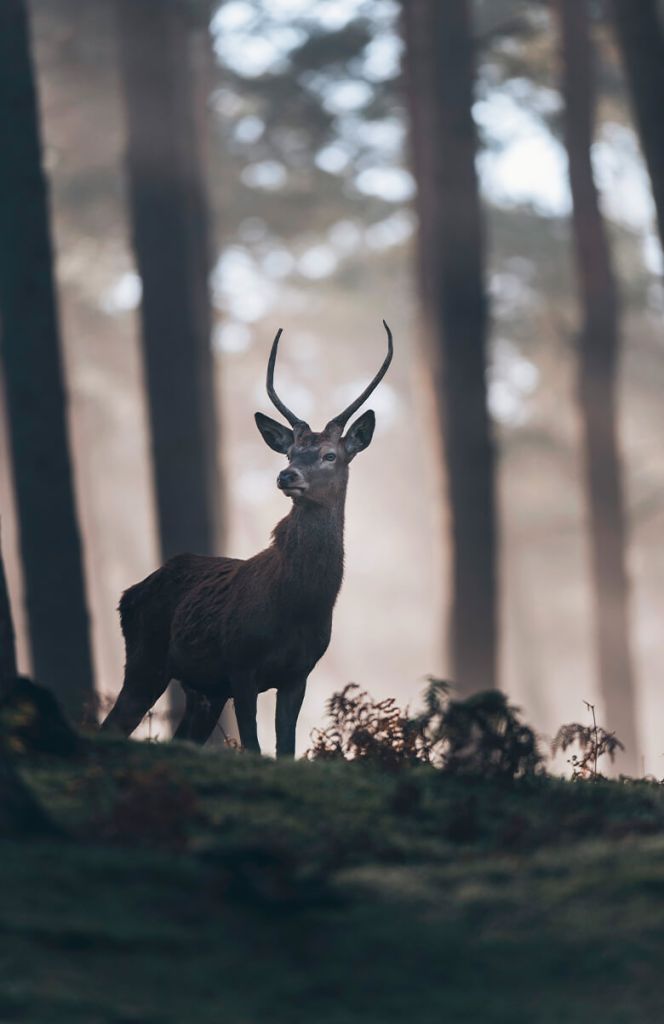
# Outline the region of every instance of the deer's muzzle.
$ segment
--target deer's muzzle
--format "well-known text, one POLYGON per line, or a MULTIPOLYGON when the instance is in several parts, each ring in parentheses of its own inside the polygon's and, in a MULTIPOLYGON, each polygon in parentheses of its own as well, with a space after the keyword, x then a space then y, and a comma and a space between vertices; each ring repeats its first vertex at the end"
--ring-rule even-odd
POLYGON ((288 496, 292 496, 306 490, 307 486, 302 474, 296 469, 290 467, 281 471, 277 478, 277 487, 281 490, 288 496))

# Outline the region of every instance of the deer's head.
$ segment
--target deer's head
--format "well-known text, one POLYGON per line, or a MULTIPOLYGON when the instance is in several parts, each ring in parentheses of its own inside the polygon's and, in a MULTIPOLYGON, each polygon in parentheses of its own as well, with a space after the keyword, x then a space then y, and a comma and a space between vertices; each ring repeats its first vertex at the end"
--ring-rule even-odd
POLYGON ((333 418, 321 432, 312 431, 308 424, 294 415, 276 394, 273 381, 279 341, 282 331, 278 331, 273 343, 267 369, 267 392, 272 402, 289 423, 288 427, 260 413, 255 414, 256 423, 266 443, 274 450, 288 457, 288 466, 277 476, 277 486, 286 496, 298 501, 310 501, 320 504, 331 504, 346 487, 349 464, 356 455, 370 445, 375 427, 375 413, 371 410, 366 411, 344 432, 346 424, 374 390, 385 375, 393 356, 392 334, 387 324, 383 321, 388 336, 388 353, 379 371, 361 395, 342 412, 333 418))

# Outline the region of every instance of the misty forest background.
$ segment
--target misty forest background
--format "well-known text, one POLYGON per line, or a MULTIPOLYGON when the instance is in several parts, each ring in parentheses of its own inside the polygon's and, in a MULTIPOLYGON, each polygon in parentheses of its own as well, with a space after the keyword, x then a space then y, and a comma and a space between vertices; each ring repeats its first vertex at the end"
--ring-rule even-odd
MULTIPOLYGON (((312 677, 299 725, 301 750, 332 692, 353 679, 378 696, 414 701, 427 673, 453 679, 463 695, 499 685, 543 733, 582 716, 584 698, 627 745, 621 768, 663 776, 662 658, 664 463, 662 450, 664 162, 662 9, 654 0, 454 0, 168 0, 2 0, 0 15, 0 303, 3 384, 0 477, 3 552, 20 668, 52 688, 77 721, 119 690, 123 653, 115 608, 121 591, 180 550, 247 556, 260 549, 286 507, 274 484, 279 464, 254 431, 253 411, 271 411, 263 388, 267 351, 277 327, 285 327, 277 384, 287 403, 317 426, 361 388, 383 358, 383 316, 395 334, 397 358, 372 402, 379 418, 374 447, 353 466, 347 523, 346 574, 329 651, 312 677)), ((271 743, 270 694, 261 702, 265 748, 271 743)), ((14 672, 11 645, 4 635, 0 676, 14 672)), ((169 734, 167 703, 155 733, 169 734)))

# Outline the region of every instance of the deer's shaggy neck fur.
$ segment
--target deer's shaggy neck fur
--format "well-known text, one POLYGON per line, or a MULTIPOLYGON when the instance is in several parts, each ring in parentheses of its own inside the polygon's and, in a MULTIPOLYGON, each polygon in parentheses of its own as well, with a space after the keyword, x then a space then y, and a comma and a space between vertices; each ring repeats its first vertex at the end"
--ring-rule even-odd
POLYGON ((339 591, 343 576, 344 550, 343 535, 346 486, 332 503, 323 505, 304 500, 295 501, 291 512, 277 524, 273 532, 272 550, 278 553, 282 577, 283 595, 290 603, 308 607, 312 611, 331 611, 339 591))

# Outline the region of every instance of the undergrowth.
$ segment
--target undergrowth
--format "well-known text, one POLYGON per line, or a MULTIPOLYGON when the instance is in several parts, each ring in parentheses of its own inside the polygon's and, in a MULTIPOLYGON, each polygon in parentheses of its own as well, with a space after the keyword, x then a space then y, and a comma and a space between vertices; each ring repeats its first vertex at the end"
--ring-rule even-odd
POLYGON ((640 779, 627 785, 601 777, 613 747, 595 721, 584 734, 573 724, 565 734, 566 752, 587 759, 568 781, 544 772, 543 745, 501 693, 489 693, 458 702, 445 685, 432 681, 416 713, 351 688, 332 698, 330 726, 314 736, 308 758, 293 763, 183 743, 133 742, 68 732, 53 702, 25 683, 0 709, 0 934, 0 1019, 30 1024, 177 1024, 190 1019, 212 1024, 221 1019, 304 1024, 314 1015, 321 1024, 387 1024, 392 1021, 542 1024, 580 1024, 594 1014, 607 1024, 661 1019, 660 974, 664 935, 658 898, 664 891, 664 786, 640 779))
POLYGON ((595 705, 583 701, 592 716, 592 725, 585 725, 578 723, 571 723, 561 726, 552 742, 552 751, 554 755, 559 751, 564 753, 574 746, 578 746, 578 753, 573 751, 568 761, 572 769, 572 779, 600 779, 605 777, 599 770, 598 766, 600 759, 608 757, 612 764, 618 751, 624 751, 624 746, 613 732, 609 732, 597 724, 595 705))
MULTIPOLYGON (((312 745, 306 756, 311 760, 343 760, 371 764, 391 771, 419 764, 432 765, 447 774, 492 779, 514 779, 531 777, 545 772, 545 761, 535 731, 521 720, 519 710, 499 691, 486 691, 462 700, 453 700, 451 683, 431 678, 423 696, 423 708, 416 713, 400 708, 393 698, 377 700, 354 683, 348 685, 328 701, 329 724, 312 732, 312 745)), ((624 746, 616 736, 598 725, 594 705, 584 702, 592 715, 592 725, 569 723, 559 729, 551 745, 552 755, 572 749, 569 760, 572 780, 597 780, 605 778, 598 765, 607 758, 612 762, 624 746)))
POLYGON ((423 696, 423 709, 415 714, 399 707, 393 698, 376 700, 355 684, 350 684, 328 701, 329 725, 312 733, 313 745, 307 753, 310 760, 347 760, 371 763, 391 771, 416 764, 431 765, 447 773, 492 778, 518 778, 535 774, 542 770, 543 761, 534 731, 520 721, 518 709, 510 704, 504 694, 498 691, 488 691, 462 701, 451 699, 451 684, 431 678, 423 696))

